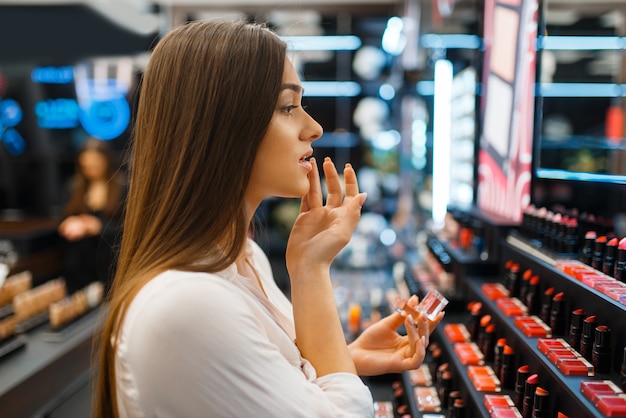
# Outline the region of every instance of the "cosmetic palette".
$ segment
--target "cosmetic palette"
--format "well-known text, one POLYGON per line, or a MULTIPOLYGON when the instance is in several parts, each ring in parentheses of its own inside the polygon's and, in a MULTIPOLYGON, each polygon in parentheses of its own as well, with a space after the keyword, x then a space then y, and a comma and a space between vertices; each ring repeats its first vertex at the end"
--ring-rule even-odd
POLYGON ((444 333, 449 342, 454 343, 468 342, 471 341, 471 336, 465 324, 444 324, 444 333))
POLYGON ((549 338, 539 338, 537 347, 549 360, 553 364, 565 375, 584 376, 595 376, 594 366, 587 360, 575 349, 568 344, 564 339, 558 338, 553 339, 549 338))
POLYGON ((414 396, 418 411, 423 412, 441 412, 441 404, 436 387, 414 387, 414 396))
POLYGON ((454 350, 461 363, 465 365, 484 365, 484 356, 479 348, 476 343, 472 342, 467 342, 465 343, 458 343, 454 344, 454 350))
POLYGON ((503 407, 494 407, 490 412, 490 418, 524 418, 516 407, 509 407, 511 408, 503 407))
POLYGON ((481 285, 481 289, 483 293, 488 299, 492 300, 496 300, 501 298, 510 297, 510 292, 505 286, 500 283, 485 283, 481 285))
POLYGON ((483 399, 484 401, 484 405, 489 413, 494 408, 509 408, 514 407, 514 403, 510 396, 508 395, 485 394, 483 399))
POLYGON ((517 328, 521 330, 525 336, 530 337, 544 338, 548 338, 552 336, 552 330, 542 319, 535 315, 529 316, 518 316, 514 318, 514 322, 517 328))
POLYGON ((407 372, 409 380, 413 386, 432 386, 432 375, 429 368, 427 364, 422 364, 419 368, 410 370, 407 372))
POLYGON ((514 316, 524 316, 528 314, 528 307, 522 303, 519 299, 515 298, 501 298, 496 301, 497 306, 504 315, 509 317, 514 316))
POLYGON ((619 395, 624 393, 613 381, 609 380, 584 380, 580 382, 580 389, 583 395, 593 403, 596 404, 600 396, 615 395, 619 395))
POLYGON ((501 392, 501 383, 491 366, 474 366, 470 365, 468 368, 468 374, 475 389, 482 392, 501 392))
POLYGON ((387 401, 383 402, 374 402, 374 418, 394 418, 394 411, 392 402, 387 401))
POLYGON ((599 396, 596 405, 599 410, 604 416, 611 417, 626 417, 626 394, 621 394, 619 395, 615 395, 599 396))

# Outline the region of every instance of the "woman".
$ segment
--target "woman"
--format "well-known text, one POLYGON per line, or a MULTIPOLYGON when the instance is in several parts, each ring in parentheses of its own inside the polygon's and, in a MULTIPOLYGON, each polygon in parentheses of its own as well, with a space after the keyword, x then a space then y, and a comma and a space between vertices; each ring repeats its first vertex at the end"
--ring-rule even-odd
POLYGON ((70 185, 70 194, 64 212, 64 217, 57 229, 59 234, 64 240, 63 273, 69 292, 78 290, 97 280, 108 285, 113 276, 115 257, 114 249, 120 232, 122 202, 124 193, 124 184, 123 179, 105 142, 94 138, 88 138, 78 153, 76 170, 70 185))
POLYGON ((372 416, 372 396, 357 375, 371 375, 415 368, 423 361, 429 333, 428 319, 419 317, 417 330, 413 321, 394 314, 366 330, 359 339, 347 347, 332 293, 329 271, 332 260, 348 242, 359 217, 365 196, 359 193, 355 172, 348 164, 344 169, 345 198, 336 168, 328 158, 322 164, 330 192, 324 205, 316 161, 311 158, 313 142, 321 136, 323 130, 301 107, 302 91, 300 81, 286 54, 286 45, 274 34, 260 25, 208 21, 191 23, 173 30, 156 45, 143 77, 133 143, 130 186, 118 269, 113 285, 108 319, 103 329, 95 410, 97 417, 301 417, 372 416), (302 197, 301 209, 290 236, 285 255, 291 283, 291 304, 274 283, 267 258, 247 235, 256 207, 268 196, 302 197), (406 323, 409 335, 402 337, 394 330, 406 323))

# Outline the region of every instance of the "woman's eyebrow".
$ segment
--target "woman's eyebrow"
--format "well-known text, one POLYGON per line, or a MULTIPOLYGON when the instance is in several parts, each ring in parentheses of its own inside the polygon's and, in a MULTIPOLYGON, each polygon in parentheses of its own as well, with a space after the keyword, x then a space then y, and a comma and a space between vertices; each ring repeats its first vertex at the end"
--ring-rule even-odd
POLYGON ((303 93, 304 90, 302 86, 298 84, 292 83, 286 83, 281 85, 281 91, 284 90, 288 89, 300 94, 303 93))

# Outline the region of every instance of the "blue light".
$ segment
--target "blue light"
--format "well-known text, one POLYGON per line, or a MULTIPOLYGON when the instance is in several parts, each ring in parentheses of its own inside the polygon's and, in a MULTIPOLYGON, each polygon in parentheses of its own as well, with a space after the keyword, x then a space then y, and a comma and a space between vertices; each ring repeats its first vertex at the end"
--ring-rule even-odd
POLYGON ((539 178, 563 180, 591 181, 613 183, 626 184, 626 176, 622 175, 606 174, 600 174, 568 171, 564 170, 550 169, 537 169, 537 175, 539 178))
POLYGON ((32 69, 31 76, 32 81, 36 83, 57 84, 67 84, 73 82, 74 78, 74 71, 72 66, 53 67, 49 66, 50 67, 39 67, 32 69))
POLYGON ((41 128, 48 129, 66 129, 78 127, 78 105, 76 100, 68 98, 59 98, 57 99, 49 99, 38 102, 35 106, 35 114, 37 117, 37 123, 41 128))
POLYGON ((383 83, 379 88, 379 95, 383 100, 387 100, 387 101, 391 100, 395 97, 396 93, 395 89, 392 85, 388 83, 383 83))
POLYGON ((481 38, 475 35, 459 34, 426 34, 421 36, 420 41, 421 45, 425 48, 436 49, 478 49, 482 48, 482 42, 481 38))
POLYGON ((89 134, 103 140, 110 140, 116 138, 122 134, 130 124, 130 108, 127 101, 123 96, 115 99, 90 102, 88 106, 82 107, 79 113, 79 118, 82 126, 89 134))
POLYGON ((24 140, 17 130, 13 129, 7 129, 4 133, 2 140, 9 154, 15 157, 20 155, 24 153, 26 145, 24 140))
POLYGON ((359 83, 350 81, 336 81, 332 82, 318 81, 303 81, 302 84, 304 91, 303 96, 314 97, 353 97, 357 96, 362 92, 359 83))
POLYGON ((626 90, 626 85, 622 85, 611 83, 540 83, 538 86, 538 95, 544 97, 619 97, 623 95, 626 90))
POLYGON ((362 43, 359 37, 352 35, 345 36, 284 36, 280 37, 287 43, 288 50, 295 51, 322 51, 355 50, 361 47, 362 43))
POLYGON ((616 50, 623 49, 626 45, 626 38, 611 36, 541 36, 537 38, 536 46, 537 50, 616 50))
POLYGON ((6 127, 13 127, 19 124, 22 119, 23 114, 20 106, 15 100, 11 99, 6 99, 1 101, 0 102, 0 119, 1 125, 4 125, 6 127))
POLYGON ((416 90, 419 95, 424 96, 430 96, 434 94, 434 81, 420 81, 416 83, 416 90))

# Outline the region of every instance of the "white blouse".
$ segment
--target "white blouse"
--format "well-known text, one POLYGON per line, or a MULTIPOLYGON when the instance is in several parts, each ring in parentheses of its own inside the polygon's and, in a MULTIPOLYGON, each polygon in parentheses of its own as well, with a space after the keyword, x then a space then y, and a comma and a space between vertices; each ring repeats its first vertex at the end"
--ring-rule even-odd
POLYGON ((157 417, 262 417, 373 417, 373 402, 371 393, 358 376, 348 373, 335 373, 318 378, 312 365, 302 357, 295 343, 295 332, 291 304, 275 283, 267 257, 253 240, 249 240, 252 264, 260 276, 269 301, 249 279, 239 275, 234 264, 219 274, 172 271, 161 273, 143 287, 129 306, 117 343, 115 368, 118 409, 122 418, 157 417))

